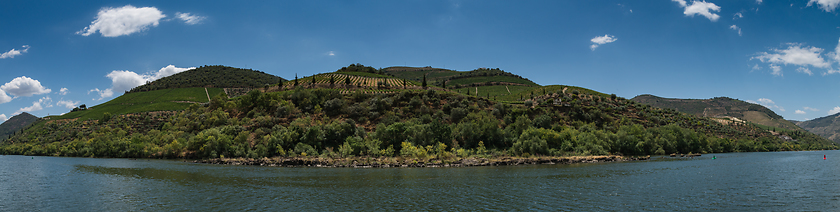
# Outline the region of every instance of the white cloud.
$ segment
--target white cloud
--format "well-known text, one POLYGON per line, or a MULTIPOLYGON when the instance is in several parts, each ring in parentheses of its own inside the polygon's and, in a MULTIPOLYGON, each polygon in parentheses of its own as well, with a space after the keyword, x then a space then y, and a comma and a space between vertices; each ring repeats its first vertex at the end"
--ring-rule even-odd
POLYGON ((763 3, 763 0, 756 0, 756 3, 759 4, 763 3))
POLYGON ((744 17, 742 13, 740 12, 736 13, 735 13, 733 17, 733 20, 735 20, 739 18, 743 18, 744 17))
POLYGON ((594 51, 599 45, 601 45, 614 42, 618 40, 617 39, 616 37, 611 35, 606 34, 603 36, 599 36, 595 37, 590 40, 593 44, 589 47, 594 51))
POLYGON ((807 5, 809 7, 813 5, 815 3, 817 3, 819 8, 824 10, 826 12, 831 12, 835 10, 840 4, 840 0, 810 0, 807 5))
POLYGON ((761 67, 757 64, 756 64, 752 67, 750 68, 753 70, 761 70, 761 67))
POLYGON ((783 74, 780 66, 772 64, 770 65, 769 66, 772 71, 771 74, 778 76, 783 76, 783 74))
POLYGON ((801 110, 795 110, 795 114, 806 114, 806 112, 801 110))
POLYGON ((150 76, 143 76, 131 71, 125 71, 122 70, 118 71, 113 71, 105 76, 112 80, 112 90, 117 91, 127 91, 135 87, 142 85, 146 83, 150 76))
POLYGON ((765 98, 760 98, 756 101, 752 100, 747 100, 747 102, 755 104, 758 104, 768 108, 771 109, 775 108, 783 112, 786 111, 783 107, 776 105, 775 102, 769 99, 765 98))
POLYGON ((193 15, 189 13, 184 13, 176 12, 176 17, 181 20, 185 23, 191 25, 199 24, 199 23, 205 19, 206 19, 206 17, 195 15, 193 15))
POLYGON ((731 25, 729 28, 737 31, 738 35, 741 36, 742 34, 741 28, 740 28, 735 25, 731 25))
POLYGON ((0 114, 0 122, 4 122, 9 119, 8 118, 5 114, 4 114, 0 114))
MULTIPOLYGON (((794 43, 789 43, 787 49, 771 49, 771 52, 759 52, 757 56, 751 58, 750 60, 757 59, 762 62, 769 63, 774 75, 781 75, 781 68, 778 64, 802 66, 799 68, 806 68, 806 66, 829 69, 831 68, 831 63, 824 59, 822 55, 823 49, 809 46, 802 46, 802 44, 794 43)), ((808 69, 798 69, 797 71, 811 75, 813 73, 808 69)), ((829 52, 828 56, 832 58, 837 54, 829 52)), ((832 73, 830 70, 826 73, 832 73)))
POLYGON ((335 56, 335 52, 334 51, 330 51, 326 54, 329 56, 335 56))
POLYGON ((819 109, 807 107, 803 107, 804 110, 815 111, 813 112, 819 111, 819 109))
POLYGON ((57 102, 56 105, 61 106, 63 106, 69 109, 73 109, 74 108, 81 103, 78 101, 72 102, 74 101, 65 100, 61 100, 57 102))
POLYGON ((0 104, 6 103, 10 102, 13 98, 7 95, 6 92, 1 89, 0 90, 0 104))
POLYGON ((671 0, 678 3, 679 3, 681 7, 685 8, 684 13, 687 16, 701 15, 705 17, 714 22, 718 20, 720 16, 717 14, 712 13, 712 11, 719 12, 721 7, 709 2, 701 1, 692 1, 689 6, 685 0, 671 0))
POLYGON ((43 97, 37 101, 33 102, 33 105, 28 107, 21 108, 13 114, 19 114, 23 112, 29 112, 42 110, 45 106, 46 107, 48 108, 53 106, 52 103, 52 99, 49 97, 43 97))
POLYGON ((69 89, 67 88, 61 88, 58 94, 61 95, 65 95, 69 93, 69 89))
POLYGON ((193 69, 195 69, 195 67, 184 68, 180 68, 176 67, 175 66, 171 64, 167 66, 160 69, 156 72, 154 73, 154 77, 149 80, 150 81, 156 80, 161 78, 166 77, 185 71, 193 69))
POLYGON ((840 106, 836 106, 838 107, 835 107, 829 111, 828 110, 828 115, 832 115, 835 114, 840 113, 840 106))
POLYGON ((84 36, 88 36, 98 31, 103 37, 116 37, 130 34, 142 31, 151 27, 157 26, 162 18, 167 17, 161 11, 154 7, 143 7, 139 8, 129 5, 118 8, 112 8, 108 7, 100 9, 94 21, 86 28, 76 33, 84 36))
POLYGON ((112 97, 115 91, 117 92, 122 91, 127 91, 133 88, 155 80, 189 70, 193 69, 196 67, 182 68, 176 67, 173 65, 169 65, 153 73, 143 74, 138 74, 135 72, 123 70, 115 70, 105 76, 112 80, 112 87, 107 89, 101 90, 97 88, 89 91, 88 93, 93 92, 97 92, 100 96, 100 100, 104 98, 112 97))
POLYGON ((21 77, 18 77, 0 87, 4 91, 16 97, 23 96, 30 96, 38 94, 45 94, 51 92, 51 89, 43 87, 39 81, 23 76, 21 77))
MULTIPOLYGON (((113 92, 111 88, 103 90, 97 89, 99 88, 95 88, 89 91, 88 92, 89 95, 91 92, 95 92, 100 95, 100 96, 99 100, 113 96, 113 92)), ((94 100, 96 100, 95 98, 94 100)))
POLYGON ((19 50, 13 49, 7 52, 0 54, 0 59, 11 58, 15 58, 13 57, 23 54, 21 53, 26 53, 30 47, 31 46, 26 45, 22 45, 23 49, 21 50, 19 50))
POLYGON ((838 41, 838 45, 835 48, 834 52, 827 53, 826 55, 835 62, 836 62, 840 63, 840 41, 838 41))
POLYGON ((802 73, 808 74, 810 76, 814 75, 813 74, 813 72, 809 69, 804 67, 800 67, 796 69, 797 72, 802 73))

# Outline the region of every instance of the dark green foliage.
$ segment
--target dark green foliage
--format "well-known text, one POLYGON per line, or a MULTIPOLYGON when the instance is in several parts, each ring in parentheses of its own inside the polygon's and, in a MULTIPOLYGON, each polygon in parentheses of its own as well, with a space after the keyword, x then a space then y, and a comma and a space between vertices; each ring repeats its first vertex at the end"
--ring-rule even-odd
POLYGON ((198 68, 186 71, 167 77, 162 78, 134 88, 130 92, 138 92, 177 88, 202 87, 231 88, 256 88, 261 87, 266 84, 272 84, 281 81, 285 81, 285 79, 259 71, 247 69, 242 69, 224 66, 203 66, 198 68))
POLYGON ((369 66, 364 66, 360 64, 356 63, 358 64, 350 64, 350 65, 346 67, 342 67, 341 69, 337 70, 337 72, 360 72, 367 73, 380 74, 384 74, 384 72, 382 71, 369 66))
POLYGON ((346 101, 342 98, 335 98, 333 99, 325 102, 323 108, 328 115, 333 116, 340 114, 344 111, 344 109, 346 106, 346 101))
POLYGON ((462 118, 466 117, 467 113, 467 110, 463 108, 452 108, 450 113, 450 117, 453 123, 459 123, 462 118))
POLYGON ((107 112, 105 113, 104 113, 102 117, 99 120, 100 123, 104 123, 110 121, 113 115, 111 113, 107 112))

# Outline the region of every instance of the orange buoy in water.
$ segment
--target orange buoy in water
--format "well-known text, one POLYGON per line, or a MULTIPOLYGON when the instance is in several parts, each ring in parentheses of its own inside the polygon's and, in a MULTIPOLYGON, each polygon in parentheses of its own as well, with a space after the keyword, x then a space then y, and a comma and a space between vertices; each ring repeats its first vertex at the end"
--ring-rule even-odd
POLYGON ((824 155, 824 160, 826 160, 826 155, 824 155))

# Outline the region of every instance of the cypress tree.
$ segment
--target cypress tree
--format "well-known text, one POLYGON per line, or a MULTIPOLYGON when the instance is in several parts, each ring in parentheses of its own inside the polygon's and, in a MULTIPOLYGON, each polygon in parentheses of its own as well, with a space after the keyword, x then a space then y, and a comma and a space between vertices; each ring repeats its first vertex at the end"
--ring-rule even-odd
POLYGON ((298 78, 297 74, 295 75, 294 86, 297 87, 299 85, 298 78))
POLYGON ((427 84, 426 77, 427 76, 423 75, 422 83, 422 87, 425 88, 427 87, 427 84))

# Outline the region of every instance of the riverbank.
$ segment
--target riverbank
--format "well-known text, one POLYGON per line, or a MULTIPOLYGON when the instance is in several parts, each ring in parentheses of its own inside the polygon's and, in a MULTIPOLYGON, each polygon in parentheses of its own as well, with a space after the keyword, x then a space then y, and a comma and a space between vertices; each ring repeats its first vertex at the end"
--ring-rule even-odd
POLYGON ((475 157, 456 159, 425 159, 394 157, 385 157, 377 158, 363 157, 341 158, 326 158, 304 157, 287 158, 279 157, 254 159, 250 158, 219 158, 192 161, 198 163, 230 165, 270 166, 289 167, 341 167, 364 168, 382 168, 405 167, 458 167, 481 166, 502 166, 521 165, 544 164, 565 164, 609 162, 632 161, 649 160, 651 156, 637 157, 612 156, 580 156, 558 157, 509 157, 487 158, 475 158, 475 157))

